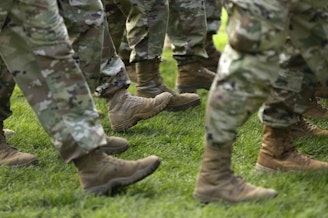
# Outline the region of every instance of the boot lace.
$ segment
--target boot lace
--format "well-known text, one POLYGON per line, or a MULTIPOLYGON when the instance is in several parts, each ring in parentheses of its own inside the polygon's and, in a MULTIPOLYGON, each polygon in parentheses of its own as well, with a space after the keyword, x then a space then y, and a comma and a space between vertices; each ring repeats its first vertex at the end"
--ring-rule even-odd
POLYGON ((303 154, 295 149, 288 151, 288 153, 293 157, 291 158, 295 160, 302 165, 308 165, 311 160, 312 158, 313 160, 313 157, 309 155, 305 154, 303 154))
POLYGON ((309 122, 309 121, 302 117, 300 121, 299 121, 297 125, 299 128, 305 132, 309 132, 312 133, 319 129, 317 126, 309 122))
POLYGON ((315 98, 311 100, 313 104, 313 108, 314 108, 320 112, 322 113, 326 113, 328 110, 328 108, 322 104, 321 105, 320 100, 319 98, 315 98))
POLYGON ((115 167, 120 167, 124 166, 125 162, 124 160, 117 158, 113 157, 109 157, 111 158, 108 158, 108 162, 114 166, 115 167))
POLYGON ((246 182, 243 178, 243 177, 240 176, 235 174, 234 173, 232 170, 228 170, 230 171, 226 172, 226 177, 230 177, 228 178, 226 178, 227 183, 234 185, 234 187, 240 187, 242 188, 246 182))
POLYGON ((246 179, 245 181, 243 177, 238 175, 232 174, 231 178, 230 179, 230 183, 234 185, 232 186, 240 190, 239 191, 239 192, 243 192, 247 186, 247 184, 246 179))
POLYGON ((145 98, 137 96, 134 96, 132 95, 128 92, 124 94, 124 96, 126 100, 125 102, 133 102, 134 105, 138 105, 143 104, 143 103, 145 99, 145 98))

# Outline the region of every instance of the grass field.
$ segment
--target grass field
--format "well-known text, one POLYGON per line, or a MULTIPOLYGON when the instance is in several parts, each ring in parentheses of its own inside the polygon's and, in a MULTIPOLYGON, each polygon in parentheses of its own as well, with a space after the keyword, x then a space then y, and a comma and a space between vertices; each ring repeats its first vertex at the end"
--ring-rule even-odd
MULTIPOLYGON (((13 169, 6 167, 0 167, 0 218, 51 217, 80 217, 155 218, 206 218, 231 217, 270 218, 299 217, 320 218, 328 217, 328 174, 323 172, 317 172, 258 174, 253 171, 261 141, 261 125, 255 114, 241 129, 234 148, 233 161, 233 170, 253 184, 273 188, 280 193, 275 199, 263 202, 254 202, 231 205, 224 203, 214 203, 205 205, 193 199, 192 195, 198 170, 200 165, 203 148, 204 126, 204 114, 208 91, 201 91, 197 94, 201 96, 202 104, 194 109, 175 113, 163 112, 151 119, 141 122, 126 132, 118 134, 111 131, 107 116, 101 120, 107 134, 125 137, 130 141, 131 147, 124 153, 117 156, 124 159, 137 159, 152 154, 159 156, 162 161, 158 170, 150 177, 124 189, 117 195, 113 197, 101 197, 85 196, 81 190, 75 168, 72 164, 64 164, 57 152, 52 146, 49 138, 38 122, 19 89, 16 89, 12 100, 12 109, 14 113, 5 123, 6 128, 10 128, 18 132, 8 140, 13 145, 23 151, 36 154, 40 161, 40 166, 13 169)), ((326 138, 296 139, 299 150, 322 160, 328 161, 328 147, 326 138)), ((166 84, 173 89, 176 75, 176 68, 170 52, 166 51, 164 55, 168 60, 162 63, 161 70, 166 84)), ((215 39, 219 49, 223 48, 226 38, 222 31, 215 39)), ((322 127, 328 129, 328 124, 326 120, 311 120, 322 127)), ((105 103, 98 99, 96 103, 98 108, 106 113, 105 103)), ((128 90, 134 94, 134 84, 128 90)))

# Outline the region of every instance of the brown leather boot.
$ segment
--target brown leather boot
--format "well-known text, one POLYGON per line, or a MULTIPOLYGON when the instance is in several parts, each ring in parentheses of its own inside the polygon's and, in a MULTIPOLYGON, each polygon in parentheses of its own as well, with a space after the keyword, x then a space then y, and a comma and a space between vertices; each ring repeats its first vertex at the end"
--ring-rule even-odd
POLYGON ((181 65, 178 65, 178 74, 176 82, 176 86, 179 93, 195 93, 198 89, 202 89, 209 90, 214 79, 216 74, 213 72, 201 66, 199 61, 195 62, 194 62, 181 65))
POLYGON ((106 137, 107 144, 103 145, 100 147, 98 148, 100 149, 104 152, 109 155, 114 154, 119 154, 127 150, 130 144, 129 143, 126 139, 120 137, 110 136, 111 137, 106 137))
POLYGON ((295 138, 298 137, 305 137, 324 136, 328 136, 328 130, 321 129, 321 128, 311 123, 303 117, 301 117, 299 122, 291 126, 290 127, 290 132, 291 136, 295 138))
POLYGON ((20 152, 15 148, 9 145, 6 140, 3 130, 3 122, 0 121, 0 129, 1 127, 0 136, 0 165, 5 165, 13 167, 20 167, 35 164, 39 163, 38 162, 37 158, 33 155, 26 153, 20 152))
POLYGON ((201 61, 201 65, 206 68, 213 72, 217 72, 218 63, 221 55, 221 52, 218 50, 216 48, 213 41, 213 34, 211 33, 207 33, 205 44, 205 49, 208 55, 208 58, 204 59, 201 61))
POLYGON ((74 160, 74 163, 78 170, 79 180, 84 192, 88 194, 103 195, 111 194, 117 190, 117 188, 129 185, 137 182, 143 179, 153 173, 158 167, 160 163, 159 158, 153 155, 136 161, 130 161, 118 159, 108 155, 99 149, 97 149, 92 151, 88 154, 78 159, 74 160))
POLYGON ((194 198, 198 199, 205 203, 219 201, 225 201, 231 203, 235 203, 247 201, 262 200, 274 197, 278 194, 275 190, 258 187, 248 183, 239 176, 236 176, 231 169, 231 156, 232 148, 231 143, 220 147, 216 147, 205 145, 205 150, 202 161, 200 171, 199 171, 196 185, 194 193, 194 198))
POLYGON ((292 142, 292 138, 288 128, 273 128, 268 126, 264 126, 264 130, 262 142, 262 147, 261 147, 255 169, 261 172, 273 172, 277 170, 288 171, 302 171, 309 170, 328 169, 328 163, 323 161, 315 160, 310 157, 299 152, 295 149, 296 145, 292 142))
POLYGON ((164 92, 168 92, 172 94, 172 97, 170 101, 165 110, 172 111, 181 111, 200 105, 200 98, 197 94, 193 94, 189 93, 179 94, 173 91, 168 88, 162 83, 162 79, 159 73, 159 66, 160 62, 157 58, 153 60, 142 61, 136 63, 136 68, 138 79, 138 83, 136 92, 138 96, 150 98, 154 97, 164 92))
POLYGON ((328 118, 328 108, 322 104, 321 105, 320 100, 319 98, 316 98, 312 99, 309 105, 309 108, 304 112, 304 116, 306 116, 316 118, 328 118))
POLYGON ((131 127, 135 125, 138 121, 147 119, 152 117, 164 110, 169 103, 172 96, 169 92, 164 92, 158 95, 153 98, 145 98, 141 97, 133 96, 124 89, 121 89, 115 93, 113 97, 107 99, 107 105, 109 113, 109 117, 111 124, 112 130, 117 132, 126 130, 131 127))

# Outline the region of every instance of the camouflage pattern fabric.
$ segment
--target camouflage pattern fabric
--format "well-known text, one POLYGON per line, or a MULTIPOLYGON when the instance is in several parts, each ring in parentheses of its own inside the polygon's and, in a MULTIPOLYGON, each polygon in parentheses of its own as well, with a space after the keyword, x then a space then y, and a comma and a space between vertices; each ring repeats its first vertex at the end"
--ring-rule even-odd
POLYGON ((159 58, 162 54, 163 47, 168 17, 168 7, 167 0, 160 0, 152 1, 148 0, 144 1, 138 0, 103 0, 109 25, 109 30, 113 38, 114 43, 117 49, 121 43, 124 30, 126 29, 127 40, 131 49, 130 62, 155 59, 159 58))
MULTIPOLYGON (((73 43, 73 47, 75 51, 74 57, 83 72, 89 86, 89 87, 96 96, 105 98, 110 96, 118 90, 129 86, 130 82, 123 63, 118 56, 111 40, 111 37, 108 31, 107 24, 105 18, 104 10, 101 1, 87 0, 80 1, 77 5, 74 1, 62 0, 58 0, 60 14, 64 17, 65 22, 68 27, 70 38, 73 43)), ((6 99, 2 99, 0 107, 1 114, 0 116, 4 119, 8 117, 11 113, 9 105, 9 98, 6 97, 6 99)), ((7 67, 0 61, 2 71, 7 67)), ((6 90, 6 95, 9 95, 10 90, 6 90)), ((7 15, 7 12, 2 13, 7 15)))
POLYGON ((29 1, 13 1, 13 5, 8 13, 9 20, 8 25, 5 25, 0 34, 0 53, 18 85, 24 94, 46 132, 51 136, 55 146, 62 156, 66 163, 74 159, 84 155, 99 146, 106 144, 105 134, 99 120, 97 112, 88 87, 81 71, 73 58, 74 53, 70 44, 67 30, 58 11, 57 2, 50 0, 31 0, 29 1))
POLYGON ((205 0, 206 17, 207 23, 207 33, 216 34, 219 29, 221 25, 222 6, 222 4, 221 0, 205 0))
POLYGON ((123 13, 114 0, 102 0, 105 9, 107 21, 108 21, 108 28, 112 38, 115 47, 118 51, 122 40, 123 40, 123 33, 125 36, 125 40, 127 44, 126 37, 126 27, 127 15, 123 13))
POLYGON ((278 128, 284 128, 294 124, 299 121, 300 116, 307 110, 314 99, 314 92, 319 88, 320 84, 312 70, 307 65, 303 57, 299 53, 299 51, 292 46, 289 39, 284 47, 284 51, 281 56, 281 70, 279 71, 278 78, 273 85, 273 89, 264 105, 260 109, 258 114, 261 121, 264 125, 266 125, 278 128))
POLYGON ((100 67, 102 51, 102 47, 104 38, 104 26, 105 13, 101 1, 87 0, 79 1, 78 5, 74 1, 66 0, 57 0, 62 17, 63 17, 69 33, 76 56, 75 58, 84 74, 91 90, 95 90, 95 88, 98 84, 100 77, 100 67))
POLYGON ((167 31, 167 33, 172 43, 173 47, 173 57, 178 60, 183 60, 187 58, 208 58, 207 54, 204 47, 205 40, 207 27, 206 20, 205 4, 204 0, 169 0, 169 21, 167 31))
POLYGON ((12 6, 13 2, 12 0, 2 0, 0 3, 0 32, 1 30, 4 25, 6 21, 8 16, 8 12, 12 6))
MULTIPOLYGON (((204 1, 188 0, 168 0, 156 1, 151 8, 154 15, 149 18, 149 22, 145 21, 141 23, 140 19, 142 10, 139 11, 139 17, 134 18, 131 16, 128 18, 127 27, 134 31, 128 31, 125 36, 125 25, 116 21, 124 19, 124 14, 129 14, 130 6, 122 0, 116 7, 114 2, 109 0, 103 0, 106 10, 109 23, 110 32, 112 35, 115 46, 119 51, 120 57, 124 60, 130 60, 130 62, 157 58, 162 55, 164 40, 166 32, 162 31, 167 29, 167 33, 170 38, 173 45, 173 55, 176 59, 207 58, 208 56, 204 48, 204 43, 207 27, 206 22, 204 1), (143 39, 148 35, 142 32, 148 29, 150 38, 143 39), (169 3, 169 12, 167 7, 161 7, 157 4, 166 5, 169 3), (169 13, 169 19, 168 18, 167 13, 169 13), (140 47, 140 49, 134 49, 140 47), (132 56, 131 52, 132 47, 132 56)), ((221 18, 221 15, 214 16, 214 10, 210 17, 214 19, 221 18)), ((210 8, 214 5, 218 8, 218 2, 212 1, 210 8)), ((138 10, 137 6, 134 10, 138 10)), ((216 20, 216 25, 218 24, 216 20)))
POLYGON ((78 1, 78 5, 75 1, 65 0, 58 0, 60 8, 60 13, 64 18, 70 37, 73 42, 73 47, 76 55, 75 56, 92 92, 95 92, 95 95, 99 97, 109 97, 119 89, 126 88, 130 85, 130 81, 126 72, 123 61, 119 57, 115 49, 108 27, 102 2, 99 0, 84 0, 78 1))
POLYGON ((324 0, 313 1, 307 0, 302 1, 292 0, 259 1, 245 0, 231 0, 228 8, 229 18, 227 30, 229 45, 227 45, 221 57, 217 74, 210 91, 206 116, 206 139, 208 144, 217 146, 233 142, 237 135, 237 130, 264 102, 270 93, 273 82, 277 79, 279 69, 279 59, 286 37, 289 36, 293 44, 300 52, 303 58, 322 84, 327 90, 328 78, 326 71, 328 66, 327 25, 328 1, 324 0))
POLYGON ((105 20, 105 29, 104 36, 105 38, 103 46, 102 57, 101 72, 101 76, 97 87, 95 91, 95 95, 99 97, 106 98, 110 97, 119 90, 123 88, 126 89, 128 88, 131 82, 125 68, 125 65, 122 60, 118 55, 114 46, 108 27, 107 20, 105 20))

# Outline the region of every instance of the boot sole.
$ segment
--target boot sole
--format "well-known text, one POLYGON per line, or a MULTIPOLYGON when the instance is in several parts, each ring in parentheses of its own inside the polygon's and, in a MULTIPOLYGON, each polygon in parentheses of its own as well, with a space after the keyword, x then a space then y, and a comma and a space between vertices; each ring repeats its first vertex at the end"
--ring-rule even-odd
POLYGON ((205 196, 200 194, 194 193, 193 198, 200 201, 203 203, 207 204, 211 202, 225 202, 231 204, 235 204, 243 202, 246 202, 255 201, 253 202, 264 201, 275 197, 279 194, 277 193, 273 193, 264 197, 260 198, 249 199, 240 201, 232 201, 228 200, 218 197, 213 197, 205 196))
POLYGON ((210 89, 210 85, 208 86, 200 86, 202 85, 196 86, 198 85, 194 86, 188 86, 176 85, 178 93, 196 93, 197 91, 197 89, 203 89, 208 90, 210 89))
POLYGON ((139 121, 151 118, 163 111, 170 101, 172 96, 168 96, 162 103, 154 108, 151 113, 140 113, 135 115, 135 116, 128 120, 125 120, 117 124, 112 124, 111 127, 114 132, 121 132, 126 130, 137 124, 139 121))
POLYGON ((10 166, 12 168, 17 168, 24 167, 28 166, 33 165, 35 166, 39 164, 39 162, 36 158, 35 160, 31 160, 31 161, 25 163, 12 165, 7 165, 10 166))
POLYGON ((136 172, 132 175, 128 177, 122 177, 113 179, 104 184, 100 186, 93 187, 88 189, 86 189, 83 191, 87 194, 94 194, 98 196, 103 195, 111 195, 111 194, 116 192, 118 188, 130 185, 139 181, 150 175, 158 168, 160 164, 160 160, 158 159, 151 165, 146 168, 140 170, 136 172))
POLYGON ((197 99, 191 102, 185 103, 187 104, 172 106, 168 106, 164 109, 171 112, 175 112, 187 110, 187 109, 198 106, 201 102, 200 103, 200 99, 201 98, 197 99))
MULTIPOLYGON (((194 199, 201 201, 203 203, 207 204, 211 202, 228 202, 228 201, 225 201, 224 199, 216 197, 215 198, 201 195, 196 193, 193 194, 194 199)), ((230 203, 233 203, 231 202, 229 200, 229 204, 230 203)))

